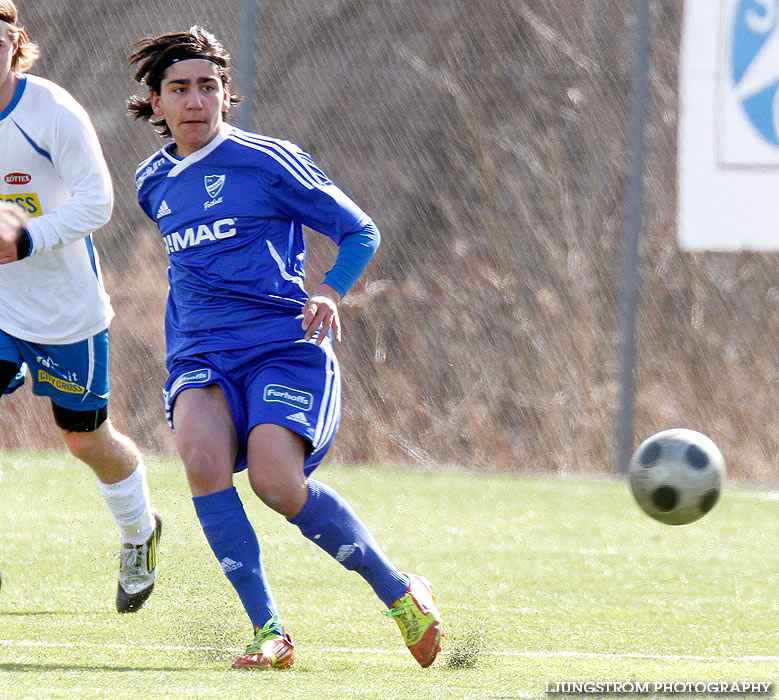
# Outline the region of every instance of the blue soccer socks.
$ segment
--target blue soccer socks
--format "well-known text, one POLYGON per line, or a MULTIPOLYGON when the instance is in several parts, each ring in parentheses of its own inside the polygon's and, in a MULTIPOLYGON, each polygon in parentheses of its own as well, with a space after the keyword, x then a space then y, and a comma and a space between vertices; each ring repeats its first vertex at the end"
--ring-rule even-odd
MULTIPOLYGON (((370 533, 347 502, 335 490, 323 483, 309 479, 307 500, 301 512, 288 521, 298 527, 304 536, 316 544, 346 568, 357 572, 369 583, 377 595, 388 608, 408 591, 409 580, 390 563, 370 533)), ((278 613, 264 572, 257 537, 247 517, 236 489, 232 487, 208 495, 193 497, 196 513, 208 541, 226 576, 237 592, 255 629, 261 627, 278 613)))
POLYGON ((309 479, 308 484, 309 491, 307 500, 301 512, 289 521, 300 529, 303 535, 313 542, 348 569, 356 571, 365 579, 388 608, 409 589, 409 579, 397 570, 387 559, 370 533, 344 498, 324 483, 309 479))
POLYGON ((246 515, 235 486, 203 496, 193 497, 196 513, 208 541, 226 576, 237 592, 254 628, 262 627, 266 622, 278 614, 263 568, 258 541, 255 532, 246 515))

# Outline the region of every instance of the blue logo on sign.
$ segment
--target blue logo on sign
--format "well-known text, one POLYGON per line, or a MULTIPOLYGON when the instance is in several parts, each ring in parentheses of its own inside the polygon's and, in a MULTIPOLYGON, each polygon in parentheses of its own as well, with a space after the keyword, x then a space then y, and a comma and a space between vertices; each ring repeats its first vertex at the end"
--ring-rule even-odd
POLYGON ((777 16, 779 12, 779 0, 740 0, 736 10, 732 43, 732 81, 737 89, 742 106, 749 120, 766 141, 779 147, 779 134, 777 130, 777 118, 779 114, 779 33, 777 29, 777 16))

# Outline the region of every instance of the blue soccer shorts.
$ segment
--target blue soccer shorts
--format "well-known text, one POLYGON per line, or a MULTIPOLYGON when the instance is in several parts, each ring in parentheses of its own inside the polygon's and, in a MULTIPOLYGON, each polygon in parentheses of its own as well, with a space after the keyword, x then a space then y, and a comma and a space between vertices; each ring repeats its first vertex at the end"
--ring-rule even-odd
POLYGON ((257 425, 268 423, 282 426, 302 436, 307 441, 307 453, 304 463, 304 471, 307 476, 320 464, 332 443, 340 422, 340 370, 329 337, 320 345, 304 340, 273 343, 235 350, 214 351, 172 359, 164 391, 167 421, 174 430, 173 411, 176 396, 185 389, 218 385, 226 396, 238 437, 239 450, 234 469, 237 473, 247 467, 246 449, 249 432, 257 425))
POLYGON ((57 406, 77 411, 95 410, 106 406, 109 400, 108 355, 108 332, 104 331, 83 341, 71 344, 61 345, 39 344, 23 341, 0 330, 0 360, 13 362, 21 368, 4 393, 12 393, 25 382, 25 364, 32 382, 34 394, 49 397, 57 406))

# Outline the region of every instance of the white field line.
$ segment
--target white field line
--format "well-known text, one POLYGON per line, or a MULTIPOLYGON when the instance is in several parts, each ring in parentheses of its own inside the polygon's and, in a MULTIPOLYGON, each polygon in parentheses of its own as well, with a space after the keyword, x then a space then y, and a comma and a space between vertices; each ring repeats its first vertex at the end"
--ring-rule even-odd
MULTIPOLYGON (((615 659, 640 659, 666 661, 731 662, 742 663, 779 662, 779 655, 708 656, 681 654, 653 654, 633 652, 612 653, 565 651, 478 651, 479 656, 530 658, 615 659)), ((100 644, 27 640, 0 640, 0 647, 11 648, 51 648, 108 649, 123 651, 199 652, 220 652, 239 653, 243 648, 200 646, 162 645, 133 645, 105 643, 100 644)), ((381 655, 406 654, 406 650, 400 649, 395 650, 346 647, 330 647, 308 648, 297 645, 298 650, 316 653, 369 654, 381 655)), ((451 650, 443 650, 440 655, 450 654, 451 650)))
POLYGON ((729 493, 730 497, 766 501, 779 501, 779 492, 767 491, 752 491, 741 489, 740 490, 729 493))

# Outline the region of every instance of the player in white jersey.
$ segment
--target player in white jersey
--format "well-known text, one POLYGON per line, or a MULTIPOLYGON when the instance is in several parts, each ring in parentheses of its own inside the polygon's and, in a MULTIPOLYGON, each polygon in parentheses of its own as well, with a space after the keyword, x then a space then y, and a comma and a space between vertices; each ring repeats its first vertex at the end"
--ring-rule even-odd
POLYGON ((396 570, 346 501, 334 489, 310 476, 331 445, 340 419, 340 376, 331 341, 341 335, 337 304, 359 276, 379 244, 379 232, 371 218, 329 180, 308 155, 292 143, 236 129, 224 123, 224 116, 235 99, 228 86, 228 58, 221 44, 205 30, 197 28, 139 41, 131 57, 138 79, 150 92, 129 102, 130 115, 153 122, 161 134, 174 140, 138 166, 136 180, 140 206, 159 228, 170 261, 166 326, 168 378, 165 388, 167 406, 201 526, 223 572, 238 593, 256 634, 244 653, 233 659, 233 668, 287 668, 294 662, 294 645, 277 610, 264 572, 258 541, 233 483, 234 472, 246 469, 253 493, 343 566, 363 576, 400 627, 407 646, 421 666, 429 666, 438 654, 443 629, 427 579, 396 570), (305 251, 303 224, 328 236, 339 246, 335 264, 309 297, 303 286, 305 251))
POLYGON ((121 561, 115 606, 120 613, 137 611, 151 594, 156 578, 156 554, 162 523, 150 504, 144 464, 136 445, 113 427, 108 417, 108 328, 113 312, 103 286, 98 257, 92 242, 92 233, 110 220, 114 190, 95 131, 85 111, 64 89, 46 79, 26 74, 38 56, 38 49, 19 22, 17 7, 11 0, 0 0, 0 393, 11 393, 23 383, 28 367, 34 394, 50 398, 54 419, 70 452, 88 465, 97 476, 100 490, 121 533, 121 561))

